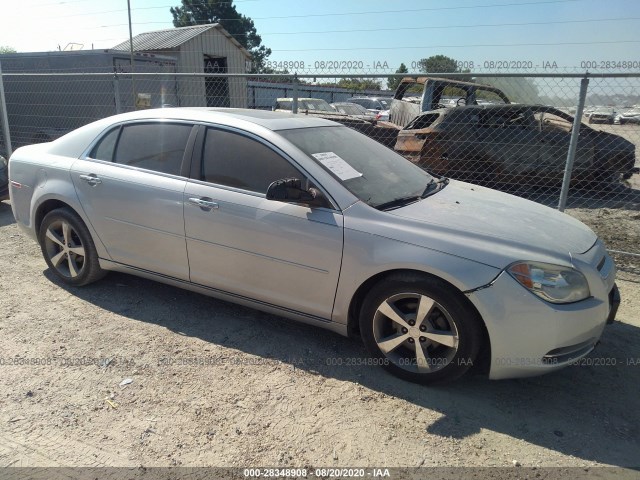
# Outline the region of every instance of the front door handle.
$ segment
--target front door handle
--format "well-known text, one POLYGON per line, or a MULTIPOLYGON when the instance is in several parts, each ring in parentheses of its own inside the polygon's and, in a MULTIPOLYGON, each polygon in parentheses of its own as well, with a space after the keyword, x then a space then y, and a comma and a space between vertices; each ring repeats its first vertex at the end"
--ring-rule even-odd
POLYGON ((204 210, 212 210, 210 209, 217 210, 219 207, 219 205, 211 199, 207 197, 199 198, 193 197, 188 199, 189 204, 198 206, 204 210))
POLYGON ((87 174, 83 174, 79 176, 79 178, 87 182, 90 186, 95 186, 102 183, 101 179, 94 174, 90 174, 86 175, 87 174))

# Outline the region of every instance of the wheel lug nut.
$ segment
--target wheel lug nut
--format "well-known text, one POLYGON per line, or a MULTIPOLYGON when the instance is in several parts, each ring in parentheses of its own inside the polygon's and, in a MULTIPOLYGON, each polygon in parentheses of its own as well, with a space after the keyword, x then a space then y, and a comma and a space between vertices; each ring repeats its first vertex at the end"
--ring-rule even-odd
POLYGON ((422 343, 426 342, 426 337, 422 337, 422 336, 419 338, 420 342, 424 342, 422 343))
POLYGON ((425 325, 421 325, 420 327, 420 331, 424 331, 422 332, 426 331, 426 327, 425 325))
POLYGON ((405 334, 409 332, 408 331, 406 328, 402 327, 401 331, 405 334))
POLYGON ((413 320, 411 320, 407 323, 409 323, 409 325, 413 326, 415 325, 415 321, 413 320))
POLYGON ((410 338, 408 339, 409 343, 414 343, 415 340, 412 338, 410 338))

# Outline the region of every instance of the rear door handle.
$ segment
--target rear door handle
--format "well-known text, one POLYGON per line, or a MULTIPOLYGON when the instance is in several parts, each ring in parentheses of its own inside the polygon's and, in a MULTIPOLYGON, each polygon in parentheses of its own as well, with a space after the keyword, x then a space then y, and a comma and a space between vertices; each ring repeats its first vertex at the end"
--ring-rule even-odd
POLYGON ((201 198, 192 197, 188 199, 188 203, 192 205, 198 206, 204 210, 211 210, 211 209, 215 210, 219 209, 219 205, 211 199, 207 197, 201 198))
POLYGON ((95 186, 102 183, 101 179, 94 174, 80 174, 79 178, 87 182, 90 186, 95 186))

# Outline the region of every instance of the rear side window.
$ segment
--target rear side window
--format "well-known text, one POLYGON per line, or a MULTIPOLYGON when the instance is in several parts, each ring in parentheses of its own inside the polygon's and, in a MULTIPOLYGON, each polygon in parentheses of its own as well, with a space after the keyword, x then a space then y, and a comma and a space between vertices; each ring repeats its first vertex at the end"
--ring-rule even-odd
POLYGON ((180 174, 182 161, 192 126, 183 124, 159 123, 151 123, 147 124, 136 124, 124 126, 117 143, 114 162, 135 167, 176 175, 180 174))
POLYGON ((206 136, 204 148, 202 170, 202 180, 213 183, 260 193, 266 193, 268 186, 275 180, 294 177, 303 180, 303 176, 284 158, 267 146, 251 138, 237 133, 214 129, 209 129, 206 136))
POLYGON ((440 118, 440 113, 429 113, 428 114, 424 114, 417 117, 406 126, 404 130, 424 129, 429 127, 440 118))
POLYGON ((103 137, 93 149, 90 155, 89 154, 90 158, 107 161, 113 161, 113 156, 117 139, 120 129, 119 127, 112 130, 103 137))

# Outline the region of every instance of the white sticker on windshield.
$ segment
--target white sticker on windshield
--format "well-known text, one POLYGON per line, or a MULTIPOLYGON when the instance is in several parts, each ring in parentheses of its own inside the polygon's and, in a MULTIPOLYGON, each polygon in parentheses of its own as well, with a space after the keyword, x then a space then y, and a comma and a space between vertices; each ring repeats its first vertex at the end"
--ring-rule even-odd
POLYGON ((347 180, 359 177, 363 175, 352 167, 334 152, 322 152, 318 153, 312 154, 316 159, 342 180, 347 180))

